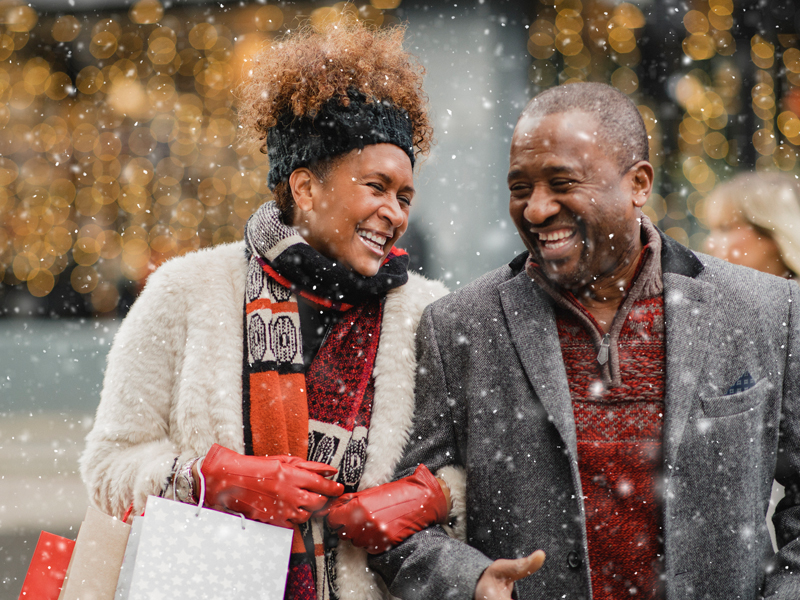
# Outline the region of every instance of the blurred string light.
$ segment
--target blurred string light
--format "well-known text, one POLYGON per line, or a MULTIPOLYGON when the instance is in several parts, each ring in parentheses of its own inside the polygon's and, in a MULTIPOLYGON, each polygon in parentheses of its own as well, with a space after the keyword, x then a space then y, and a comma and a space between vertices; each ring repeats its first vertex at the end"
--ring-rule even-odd
POLYGON ((361 7, 345 2, 314 9, 261 4, 224 8, 176 7, 167 11, 160 0, 138 0, 125 15, 41 15, 20 0, 0 0, 0 280, 9 285, 24 284, 33 296, 47 296, 63 276, 78 293, 88 294, 95 312, 113 311, 119 300, 119 281, 141 282, 158 264, 173 256, 205 246, 240 239, 245 221, 268 196, 266 156, 239 142, 233 92, 248 60, 260 45, 304 17, 317 27, 337 18, 360 19, 378 26, 397 21, 382 11, 398 7, 400 0, 375 0, 361 7))
MULTIPOLYGON (((528 50, 533 59, 529 72, 530 81, 539 88, 580 81, 603 81, 609 83, 632 97, 642 115, 651 142, 651 160, 657 168, 664 162, 661 144, 662 133, 660 124, 652 103, 642 96, 636 68, 642 60, 638 39, 646 24, 644 13, 632 3, 614 3, 592 0, 540 0, 537 17, 530 27, 528 50)), ((648 207, 654 220, 658 220, 658 212, 648 207)))
POLYGON ((722 177, 730 173, 733 167, 739 167, 735 116, 750 112, 756 121, 749 140, 756 154, 755 167, 758 171, 777 170, 790 171, 795 169, 797 158, 796 148, 800 141, 800 121, 792 110, 778 111, 779 99, 775 89, 782 89, 784 101, 796 93, 795 86, 800 82, 790 69, 781 68, 779 61, 781 55, 794 66, 793 57, 800 57, 796 35, 778 34, 779 46, 757 33, 750 38, 749 56, 751 63, 743 73, 741 61, 736 62, 731 58, 737 50, 736 41, 730 32, 734 25, 735 4, 730 0, 708 0, 707 10, 691 10, 684 16, 684 25, 688 34, 683 43, 684 54, 697 65, 677 85, 676 96, 685 113, 680 126, 679 142, 683 176, 693 189, 685 198, 686 211, 694 217, 701 228, 705 226, 705 198, 722 177), (751 87, 743 91, 742 87, 744 79, 750 79, 751 87), (743 93, 749 92, 750 103, 743 105, 743 93))
POLYGON ((668 234, 682 242, 695 246, 705 234, 701 231, 690 236, 690 232, 705 225, 705 198, 718 182, 739 166, 736 134, 741 128, 734 118, 751 111, 757 120, 750 140, 757 155, 754 166, 759 170, 794 170, 797 165, 797 150, 800 145, 800 52, 797 34, 777 34, 778 45, 755 33, 750 40, 750 62, 745 74, 741 62, 734 59, 738 47, 732 31, 737 8, 742 11, 740 0, 697 0, 686 5, 682 20, 683 74, 672 78, 671 95, 682 111, 674 131, 662 131, 658 111, 660 99, 647 98, 641 90, 638 70, 642 57, 639 46, 647 18, 635 3, 604 0, 539 0, 527 43, 532 58, 529 77, 537 88, 578 81, 605 81, 629 95, 638 106, 651 140, 651 160, 656 167, 664 165, 667 176, 681 184, 681 190, 664 195, 654 193, 644 210, 651 219, 664 225, 668 234), (752 75, 751 105, 743 105, 742 78, 752 75), (674 139, 676 153, 666 158, 661 143, 664 134, 674 139))
POLYGON ((680 191, 669 193, 662 201, 666 215, 672 223, 680 223, 667 228, 666 233, 683 243, 696 247, 705 234, 702 230, 690 236, 692 229, 698 226, 702 229, 705 217, 704 199, 719 181, 719 171, 738 165, 737 143, 729 131, 730 117, 740 112, 741 72, 732 58, 736 50, 736 42, 730 31, 734 24, 733 16, 734 8, 732 0, 710 0, 692 4, 693 8, 685 13, 682 20, 685 32, 681 45, 688 71, 674 83, 673 97, 684 112, 678 124, 677 139, 677 161, 681 168, 672 174, 678 182, 685 181, 689 187, 682 185, 680 191), (687 221, 688 216, 694 217, 694 221, 687 221))

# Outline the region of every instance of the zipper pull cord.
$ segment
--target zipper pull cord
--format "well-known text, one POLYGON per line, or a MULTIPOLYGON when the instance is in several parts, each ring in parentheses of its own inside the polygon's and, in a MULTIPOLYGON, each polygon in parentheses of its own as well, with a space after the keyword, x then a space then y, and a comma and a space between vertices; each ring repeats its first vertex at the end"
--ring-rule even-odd
POLYGON ((606 333, 603 337, 601 343, 599 352, 597 356, 597 360, 600 365, 604 365, 609 361, 610 334, 606 333))

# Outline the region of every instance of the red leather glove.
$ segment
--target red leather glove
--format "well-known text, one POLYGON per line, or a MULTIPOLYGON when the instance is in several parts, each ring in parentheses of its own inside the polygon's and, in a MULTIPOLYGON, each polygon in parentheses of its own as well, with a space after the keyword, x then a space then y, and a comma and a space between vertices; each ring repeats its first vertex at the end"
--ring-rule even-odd
POLYGON ((204 459, 200 470, 205 480, 206 489, 205 502, 208 507, 226 509, 241 513, 247 518, 287 528, 300 524, 308 520, 313 512, 322 508, 331 497, 338 497, 344 492, 344 486, 324 478, 338 473, 336 469, 328 465, 283 455, 261 457, 242 455, 214 443, 204 459))
POLYGON ((398 544, 413 534, 435 523, 444 522, 448 514, 448 504, 439 482, 424 465, 420 464, 412 475, 386 484, 354 493, 342 495, 329 506, 328 522, 341 538, 350 540, 354 545, 365 548, 370 554, 383 552, 398 544))

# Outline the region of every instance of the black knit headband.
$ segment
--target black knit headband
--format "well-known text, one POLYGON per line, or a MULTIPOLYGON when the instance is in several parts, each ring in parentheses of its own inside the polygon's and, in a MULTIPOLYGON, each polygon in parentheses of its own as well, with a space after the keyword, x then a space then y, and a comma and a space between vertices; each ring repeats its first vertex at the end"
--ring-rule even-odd
POLYGON ((285 113, 267 133, 267 150, 270 166, 268 178, 268 187, 273 190, 277 184, 287 179, 295 169, 308 166, 320 160, 343 154, 357 148, 362 149, 368 145, 383 143, 395 144, 408 155, 413 168, 415 162, 413 146, 413 128, 407 112, 387 101, 377 101, 367 102, 366 96, 360 92, 353 90, 348 92, 349 106, 343 106, 337 97, 329 100, 313 118, 306 116, 296 117, 291 113, 285 113))

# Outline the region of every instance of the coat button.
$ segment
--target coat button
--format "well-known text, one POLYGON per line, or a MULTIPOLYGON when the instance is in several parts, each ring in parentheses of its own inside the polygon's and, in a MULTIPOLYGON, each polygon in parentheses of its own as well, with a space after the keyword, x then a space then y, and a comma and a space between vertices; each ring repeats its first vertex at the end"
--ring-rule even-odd
POLYGON ((567 562, 568 566, 572 569, 577 569, 581 567, 582 563, 582 559, 577 551, 573 550, 568 553, 567 558, 567 562))

